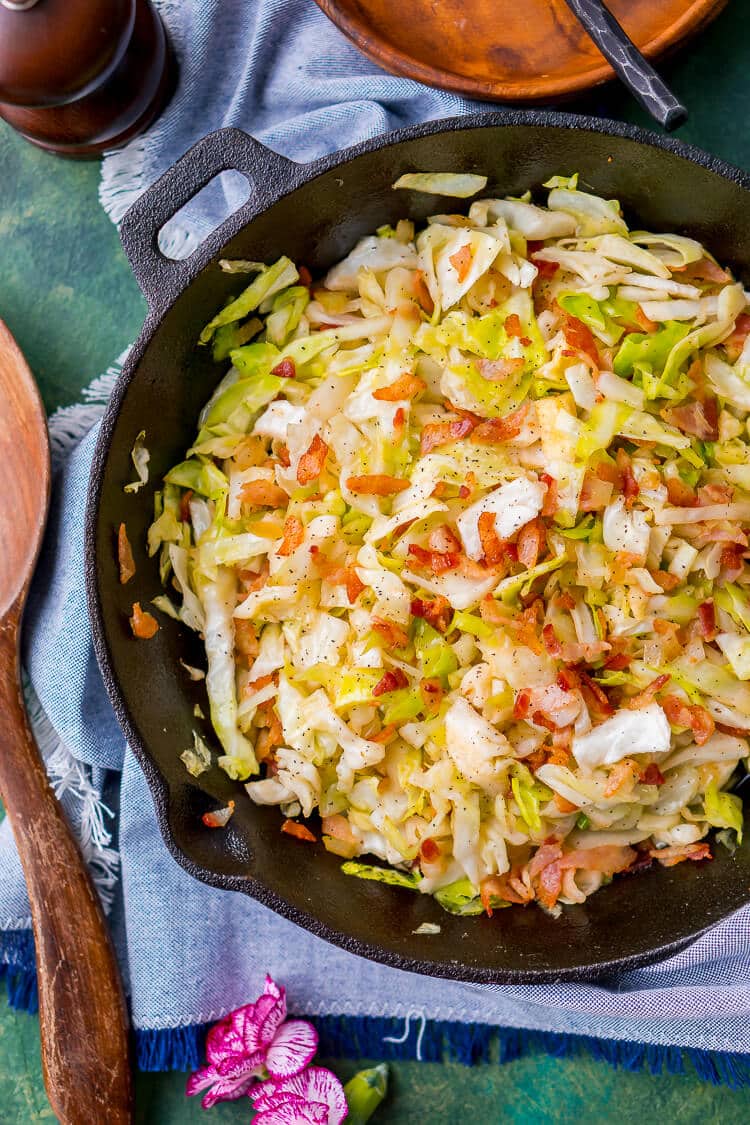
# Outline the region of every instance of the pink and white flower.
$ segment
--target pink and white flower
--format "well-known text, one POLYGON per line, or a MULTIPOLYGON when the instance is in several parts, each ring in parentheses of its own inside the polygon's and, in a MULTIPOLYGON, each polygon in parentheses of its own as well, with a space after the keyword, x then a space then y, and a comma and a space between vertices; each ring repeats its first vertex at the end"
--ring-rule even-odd
MULTIPOLYGON (((185 1092, 190 1096, 208 1090, 201 1102, 205 1109, 220 1101, 237 1099, 248 1093, 259 1078, 281 1083, 298 1076, 312 1059, 317 1048, 318 1037, 314 1027, 305 1020, 286 1020, 287 1009, 285 989, 266 976, 264 992, 254 1004, 246 1005, 231 1013, 212 1028, 207 1037, 206 1051, 208 1063, 189 1078, 185 1092)), ((308 1120, 317 1125, 317 1118, 300 1118, 300 1123, 308 1120)))
POLYGON ((337 1077, 327 1069, 313 1066, 294 1076, 279 1080, 270 1079, 258 1085, 249 1095, 257 1112, 252 1125, 341 1125, 347 1113, 347 1104, 343 1088, 337 1077))

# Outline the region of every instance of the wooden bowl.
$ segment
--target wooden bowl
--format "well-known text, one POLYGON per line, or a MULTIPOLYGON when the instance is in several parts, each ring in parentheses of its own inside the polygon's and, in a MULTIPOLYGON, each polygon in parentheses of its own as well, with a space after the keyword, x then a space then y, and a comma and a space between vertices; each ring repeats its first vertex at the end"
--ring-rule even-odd
MULTIPOLYGON (((391 72, 473 98, 533 103, 568 97, 614 78, 614 73, 563 0, 443 0, 411 0, 407 8, 390 0, 316 0, 320 8, 368 57, 391 72)), ((607 0, 609 8, 644 55, 651 58, 676 49, 705 26, 722 10, 728 0, 607 0)))

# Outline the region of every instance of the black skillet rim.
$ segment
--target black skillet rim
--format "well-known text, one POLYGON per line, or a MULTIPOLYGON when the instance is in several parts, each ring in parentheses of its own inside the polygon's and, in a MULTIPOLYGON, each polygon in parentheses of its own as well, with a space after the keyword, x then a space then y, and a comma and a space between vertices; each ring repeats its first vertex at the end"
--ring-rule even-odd
MULTIPOLYGON (((132 722, 129 708, 114 671, 102 617, 98 575, 97 532, 102 484, 115 424, 127 388, 161 321, 183 291, 216 256, 231 237, 219 231, 213 232, 184 264, 185 269, 157 310, 150 308, 138 338, 132 346, 102 418, 90 472, 84 531, 84 565, 87 602, 95 653, 106 690, 123 733, 145 775, 152 794, 160 832, 173 858, 194 878, 216 888, 242 892, 311 933, 351 953, 402 970, 440 978, 485 984, 516 984, 595 980, 658 962, 684 949, 724 918, 642 953, 559 970, 497 970, 407 957, 361 941, 326 925, 313 915, 295 907, 256 879, 212 872, 195 862, 177 846, 169 826, 169 785, 132 722)), ((533 109, 529 110, 504 110, 436 120, 383 134, 307 164, 289 163, 290 181, 262 210, 322 174, 357 157, 405 141, 434 134, 482 128, 525 125, 592 132, 629 140, 641 145, 670 152, 750 191, 750 174, 694 146, 670 136, 656 134, 641 127, 604 118, 533 109)), ((228 145, 235 130, 226 130, 228 145)))

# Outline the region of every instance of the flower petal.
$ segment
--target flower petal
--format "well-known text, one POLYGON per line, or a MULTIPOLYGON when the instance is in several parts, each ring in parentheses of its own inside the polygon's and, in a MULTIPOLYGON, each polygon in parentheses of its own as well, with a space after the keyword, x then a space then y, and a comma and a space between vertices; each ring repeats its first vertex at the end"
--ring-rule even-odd
POLYGON ((209 1108, 220 1101, 235 1100, 245 1095, 256 1079, 251 1075, 237 1080, 221 1078, 211 1087, 202 1100, 201 1104, 204 1109, 209 1108))
POLYGON ((236 1079, 245 1076, 256 1076, 264 1070, 265 1053, 262 1049, 250 1055, 238 1055, 229 1057, 217 1064, 216 1070, 220 1078, 236 1079))
POLYGON ((265 1111, 287 1103, 300 1106, 304 1106, 308 1104, 304 1098, 299 1095, 291 1093, 275 1093, 269 1089, 258 1094, 259 1087, 250 1091, 249 1096, 253 1102, 254 1107, 257 1112, 265 1111))
POLYGON ((186 1086, 186 1096, 194 1096, 206 1088, 219 1079, 219 1075, 215 1066, 210 1065, 200 1069, 194 1073, 188 1078, 186 1086))
MULTIPOLYGON (((246 1031, 246 1026, 255 1026, 255 1006, 251 1004, 242 1007, 232 1012, 212 1027, 208 1034, 206 1044, 206 1052, 209 1062, 217 1064, 227 1058, 248 1053, 245 1045, 246 1031)), ((253 1046, 251 1050, 257 1049, 253 1046)))
POLYGON ((288 1078, 273 1080, 260 1084, 251 1095, 255 1104, 264 1094, 274 1099, 283 1094, 294 1094, 304 1098, 308 1104, 323 1103, 328 1107, 328 1115, 324 1125, 340 1125, 347 1113, 347 1105, 343 1088, 337 1077, 330 1071, 321 1067, 310 1067, 303 1072, 288 1078))
POLYGON ((283 1078, 295 1075, 304 1069, 312 1059, 317 1049, 318 1035, 312 1024, 302 1020, 290 1020, 279 1028, 266 1054, 266 1066, 272 1078, 283 1078))
POLYGON ((253 1120, 253 1125, 326 1125, 328 1112, 326 1106, 318 1103, 314 1105, 307 1103, 298 1104, 287 1102, 275 1106, 258 1114, 253 1120))
POLYGON ((270 1046, 278 1029, 286 1018, 287 1010, 285 989, 276 985, 271 978, 266 976, 266 990, 256 1003, 255 1008, 255 1030, 257 1038, 251 1049, 270 1046))

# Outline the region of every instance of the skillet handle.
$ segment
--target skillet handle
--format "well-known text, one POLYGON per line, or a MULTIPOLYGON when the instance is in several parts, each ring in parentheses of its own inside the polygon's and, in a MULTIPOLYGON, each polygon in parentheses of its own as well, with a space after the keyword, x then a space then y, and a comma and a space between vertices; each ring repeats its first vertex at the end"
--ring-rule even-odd
POLYGON ((229 240, 254 217, 300 181, 303 167, 274 152, 241 130, 226 127, 209 134, 192 147, 131 205, 120 223, 120 238, 136 279, 153 312, 160 310, 173 301, 185 287, 229 240), (227 170, 238 170, 249 180, 251 191, 250 199, 209 234, 190 256, 182 260, 168 259, 158 248, 158 234, 164 224, 218 174, 227 170))

